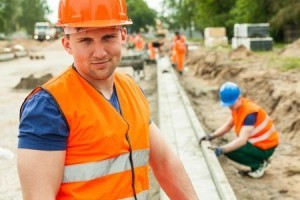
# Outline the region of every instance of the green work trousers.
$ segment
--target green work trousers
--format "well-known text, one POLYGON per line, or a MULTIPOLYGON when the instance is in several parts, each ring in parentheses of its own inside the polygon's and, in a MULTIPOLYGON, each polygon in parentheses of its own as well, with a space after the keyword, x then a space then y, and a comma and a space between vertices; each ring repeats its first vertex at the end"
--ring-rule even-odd
POLYGON ((228 158, 240 164, 245 165, 250 167, 252 171, 254 171, 258 169, 264 161, 267 161, 274 152, 274 151, 276 147, 270 149, 264 150, 258 148, 251 144, 252 143, 247 142, 247 144, 231 152, 225 154, 228 158))

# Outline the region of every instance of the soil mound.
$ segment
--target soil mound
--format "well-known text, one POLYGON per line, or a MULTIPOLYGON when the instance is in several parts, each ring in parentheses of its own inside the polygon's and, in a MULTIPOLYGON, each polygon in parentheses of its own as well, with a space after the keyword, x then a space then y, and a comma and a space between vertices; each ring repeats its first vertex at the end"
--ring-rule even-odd
POLYGON ((279 53, 281 56, 290 57, 295 57, 300 58, 300 39, 297 40, 291 44, 289 45, 285 48, 279 53))
POLYGON ((248 57, 252 55, 252 52, 248 50, 245 46, 241 45, 239 47, 230 52, 229 56, 231 60, 240 60, 248 57))
POLYGON ((16 89, 33 89, 39 86, 40 86, 52 78, 53 76, 52 74, 48 74, 44 75, 39 78, 35 78, 32 74, 25 78, 22 77, 19 83, 13 88, 16 89))

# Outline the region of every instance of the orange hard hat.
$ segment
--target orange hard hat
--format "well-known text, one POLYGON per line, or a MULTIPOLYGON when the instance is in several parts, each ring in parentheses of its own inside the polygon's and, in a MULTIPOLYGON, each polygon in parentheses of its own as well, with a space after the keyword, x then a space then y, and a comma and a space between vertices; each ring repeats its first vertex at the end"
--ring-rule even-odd
POLYGON ((58 17, 57 26, 68 27, 109 27, 114 26, 127 25, 132 24, 132 20, 128 19, 127 13, 127 9, 125 0, 60 0, 58 12, 58 17))

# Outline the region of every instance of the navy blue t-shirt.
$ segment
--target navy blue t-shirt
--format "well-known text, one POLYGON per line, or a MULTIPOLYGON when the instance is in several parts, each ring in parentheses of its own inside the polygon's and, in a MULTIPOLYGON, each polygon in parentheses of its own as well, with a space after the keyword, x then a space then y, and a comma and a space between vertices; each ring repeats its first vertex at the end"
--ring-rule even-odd
MULTIPOLYGON (((69 133, 67 125, 60 112, 53 98, 46 92, 46 91, 42 90, 34 95, 28 100, 24 104, 19 126, 19 135, 18 148, 22 148, 31 149, 52 151, 61 150, 66 150, 67 146, 67 142, 69 133)), ((108 100, 115 109, 120 113, 120 108, 118 98, 114 87, 113 94, 109 100, 108 100)), ((152 121, 150 119, 149 125, 152 121)))
POLYGON ((46 91, 42 90, 33 96, 24 104, 19 126, 19 136, 18 148, 24 148, 42 150, 65 150, 67 146, 68 133, 68 129, 67 125, 62 116, 56 104, 52 98, 46 91))
POLYGON ((248 115, 247 115, 244 121, 243 125, 248 126, 253 126, 256 122, 257 113, 255 112, 256 113, 252 113, 248 115))

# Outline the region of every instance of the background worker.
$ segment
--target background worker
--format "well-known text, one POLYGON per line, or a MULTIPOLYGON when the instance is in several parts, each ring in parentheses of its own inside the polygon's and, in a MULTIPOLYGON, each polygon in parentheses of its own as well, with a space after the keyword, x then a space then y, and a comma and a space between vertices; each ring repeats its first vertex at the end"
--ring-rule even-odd
POLYGON ((254 178, 261 178, 268 166, 269 159, 273 153, 279 142, 279 137, 272 120, 264 110, 258 105, 249 99, 241 97, 241 91, 237 84, 230 82, 226 82, 221 87, 219 91, 220 102, 222 106, 228 107, 231 111, 232 117, 212 134, 201 138, 200 143, 204 140, 211 140, 222 136, 230 131, 234 126, 237 137, 232 141, 220 147, 214 148, 216 155, 219 156, 223 154, 232 160, 243 165, 249 166, 252 170, 248 172, 248 175, 254 178))
POLYGON ((173 40, 173 46, 175 50, 171 52, 176 54, 175 55, 172 55, 171 61, 173 59, 176 59, 176 63, 175 63, 177 70, 180 75, 182 75, 184 68, 185 58, 187 55, 187 47, 186 38, 177 31, 176 33, 175 31, 175 36, 173 40))
POLYGON ((153 62, 155 62, 156 58, 156 53, 154 45, 153 47, 153 42, 148 42, 147 45, 147 49, 149 57, 149 59, 153 62))
POLYGON ((175 68, 177 65, 177 59, 175 45, 176 39, 176 35, 173 36, 175 37, 173 37, 171 46, 170 51, 170 60, 173 68, 175 68))
POLYGON ((134 39, 135 49, 139 51, 143 50, 145 47, 145 43, 141 33, 139 33, 135 35, 134 39))
POLYGON ((127 36, 127 40, 126 45, 127 49, 134 49, 135 48, 134 39, 135 36, 131 34, 128 34, 127 36))
POLYGON ((162 137, 162 133, 150 118, 150 112, 148 102, 139 86, 129 75, 117 73, 116 69, 121 59, 121 48, 126 44, 127 30, 121 26, 133 24, 128 18, 125 1, 115 0, 60 0, 58 25, 63 27, 65 35, 62 39, 63 48, 74 58, 74 63, 58 76, 37 88, 26 98, 21 108, 19 129, 18 158, 18 171, 24 200, 43 199, 148 199, 149 191, 148 168, 150 164, 155 176, 163 189, 171 199, 198 199, 189 178, 181 162, 162 137))

